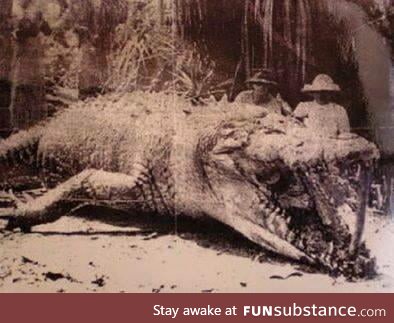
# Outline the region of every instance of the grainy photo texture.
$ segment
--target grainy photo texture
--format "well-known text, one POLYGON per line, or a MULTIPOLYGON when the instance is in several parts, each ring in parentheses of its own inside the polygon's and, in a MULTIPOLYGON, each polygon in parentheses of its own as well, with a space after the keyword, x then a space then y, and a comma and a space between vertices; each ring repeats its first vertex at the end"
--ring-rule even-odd
POLYGON ((388 0, 0 0, 0 292, 394 292, 394 263, 392 252, 394 241, 394 94, 393 41, 394 5, 388 0))

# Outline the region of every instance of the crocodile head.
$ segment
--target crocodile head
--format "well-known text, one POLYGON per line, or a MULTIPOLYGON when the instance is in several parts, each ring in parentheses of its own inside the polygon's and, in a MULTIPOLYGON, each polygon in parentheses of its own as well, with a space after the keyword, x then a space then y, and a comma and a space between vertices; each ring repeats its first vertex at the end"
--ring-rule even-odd
POLYGON ((233 216, 226 222, 256 242, 277 253, 300 260, 305 260, 334 275, 342 275, 353 278, 374 275, 374 262, 361 239, 365 221, 367 198, 371 173, 373 165, 379 157, 379 153, 375 145, 358 136, 349 134, 334 138, 319 137, 292 118, 287 118, 272 114, 262 118, 226 122, 219 127, 209 148, 205 170, 213 190, 225 201, 226 209, 233 216), (241 217, 242 221, 234 220, 241 217))

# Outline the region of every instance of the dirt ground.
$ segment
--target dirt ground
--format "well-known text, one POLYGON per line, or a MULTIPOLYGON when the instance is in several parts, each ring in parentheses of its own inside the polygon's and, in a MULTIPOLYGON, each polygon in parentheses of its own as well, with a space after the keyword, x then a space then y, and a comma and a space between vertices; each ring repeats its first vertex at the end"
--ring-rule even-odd
POLYGON ((365 234, 368 244, 377 260, 379 267, 379 277, 369 281, 347 282, 342 279, 334 279, 305 267, 265 252, 237 234, 215 223, 193 222, 185 224, 180 221, 175 225, 168 226, 169 218, 157 223, 149 219, 142 219, 128 227, 123 224, 106 224, 90 218, 82 217, 65 217, 54 223, 34 228, 32 234, 10 233, 0 233, 0 292, 157 292, 340 292, 394 292, 394 263, 392 250, 394 243, 394 223, 390 220, 370 216, 365 234), (172 230, 177 227, 177 234, 172 230))

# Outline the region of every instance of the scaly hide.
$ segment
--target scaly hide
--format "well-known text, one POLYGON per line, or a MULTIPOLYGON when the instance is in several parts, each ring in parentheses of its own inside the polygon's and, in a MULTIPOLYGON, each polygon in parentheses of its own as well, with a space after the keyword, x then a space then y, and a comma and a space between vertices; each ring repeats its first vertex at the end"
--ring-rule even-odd
POLYGON ((362 241, 362 237, 371 169, 379 154, 375 145, 358 136, 347 135, 336 138, 318 137, 295 118, 270 113, 263 107, 214 102, 202 107, 193 107, 181 98, 167 94, 136 92, 128 95, 109 95, 78 104, 63 112, 47 123, 19 133, 0 143, 0 154, 3 182, 9 179, 15 168, 25 167, 36 173, 50 189, 46 194, 26 203, 17 203, 16 208, 3 210, 3 216, 10 217, 8 229, 19 227, 26 231, 35 225, 52 222, 84 203, 120 207, 134 216, 145 212, 177 216, 182 215, 195 217, 208 216, 231 227, 262 247, 287 257, 313 264, 333 275, 343 274, 349 278, 371 276, 374 271, 374 262, 362 241))

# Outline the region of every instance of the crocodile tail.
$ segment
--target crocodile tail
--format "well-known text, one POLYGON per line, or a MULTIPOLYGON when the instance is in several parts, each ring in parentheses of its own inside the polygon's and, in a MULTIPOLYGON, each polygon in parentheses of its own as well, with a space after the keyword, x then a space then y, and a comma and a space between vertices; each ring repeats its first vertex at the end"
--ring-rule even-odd
POLYGON ((37 125, 28 130, 24 130, 17 133, 4 140, 0 141, 0 168, 7 167, 20 164, 27 165, 33 165, 36 163, 37 159, 38 144, 44 132, 44 125, 37 125))

